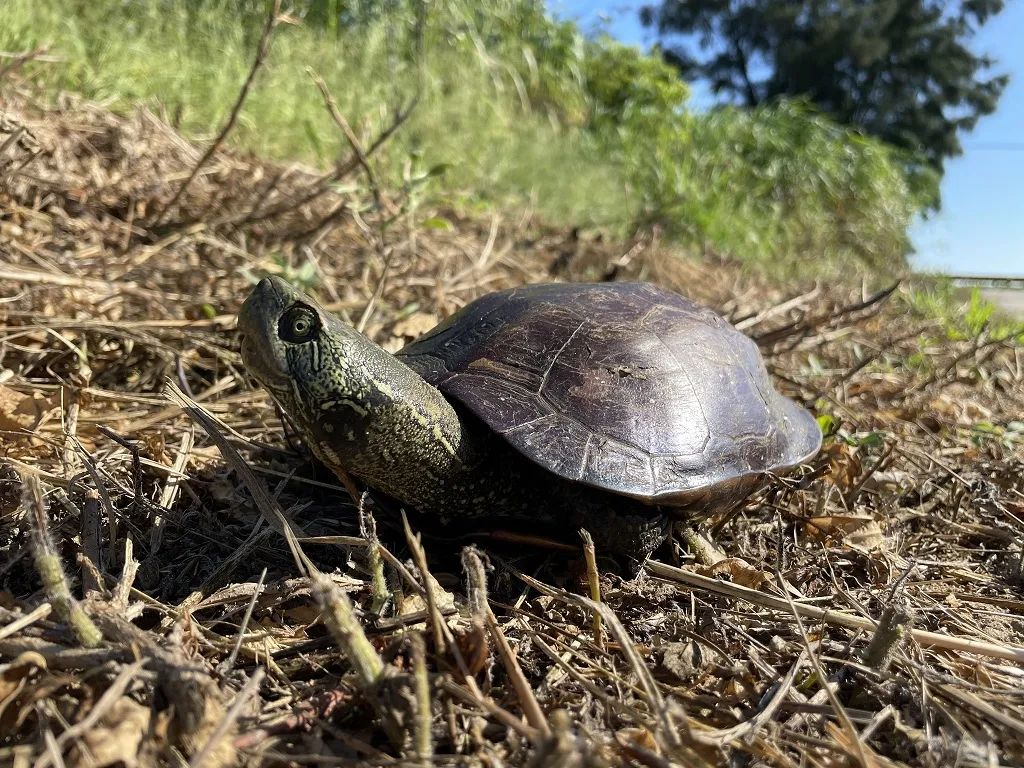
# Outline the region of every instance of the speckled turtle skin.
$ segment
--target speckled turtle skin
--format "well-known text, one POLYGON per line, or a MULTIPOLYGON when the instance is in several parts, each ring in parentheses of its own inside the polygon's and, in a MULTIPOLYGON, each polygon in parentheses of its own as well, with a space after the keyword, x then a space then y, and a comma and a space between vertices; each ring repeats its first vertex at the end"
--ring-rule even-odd
POLYGON ((704 508, 758 484, 766 472, 786 471, 813 456, 820 449, 821 431, 811 414, 774 390, 756 345, 715 313, 683 297, 646 283, 535 284, 483 296, 399 352, 397 356, 449 398, 461 402, 523 454, 562 478, 658 504, 704 508))
POLYGON ((532 285, 483 296, 393 356, 279 278, 262 279, 244 303, 238 317, 243 362, 294 422, 313 451, 328 467, 354 475, 427 519, 460 529, 512 528, 579 541, 575 531, 587 527, 600 550, 634 563, 643 561, 665 538, 671 518, 725 510, 744 500, 769 474, 787 470, 816 454, 822 437, 813 416, 774 390, 755 345, 716 314, 682 297, 647 284, 610 283, 532 285))

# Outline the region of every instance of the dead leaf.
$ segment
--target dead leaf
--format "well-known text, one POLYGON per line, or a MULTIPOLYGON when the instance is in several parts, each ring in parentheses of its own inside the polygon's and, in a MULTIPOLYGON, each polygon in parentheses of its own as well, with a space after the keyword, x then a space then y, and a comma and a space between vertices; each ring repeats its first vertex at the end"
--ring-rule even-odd
POLYGON ((809 519, 805 526, 806 533, 811 537, 820 540, 832 538, 863 549, 872 549, 884 545, 884 537, 881 527, 870 514, 848 513, 817 517, 809 519))
POLYGON ((628 744, 639 747, 649 752, 660 755, 662 750, 653 734, 649 729, 642 727, 627 727, 616 731, 615 735, 620 744, 628 744))
POLYGON ((700 645, 694 641, 670 642, 665 646, 662 657, 661 666, 680 681, 685 683, 690 681, 711 663, 700 645))
POLYGON ((68 765, 97 768, 120 765, 130 768, 139 764, 139 753, 142 742, 149 729, 150 719, 150 709, 139 704, 130 698, 122 696, 101 718, 99 723, 82 735, 78 744, 72 749, 68 765))
POLYGON ((928 409, 934 413, 949 417, 954 420, 958 419, 961 410, 957 402, 951 399, 946 394, 942 394, 932 399, 929 404, 928 409))
MULTIPOLYGON (((321 616, 322 612, 315 603, 302 603, 289 607, 282 612, 291 624, 297 624, 305 626, 312 625, 321 616)), ((269 630, 278 629, 277 620, 272 617, 267 617, 266 620, 260 622, 262 626, 269 630)))
POLYGON ((415 339, 435 327, 438 322, 437 316, 431 313, 416 313, 395 323, 392 329, 392 333, 396 336, 411 340, 415 339))
POLYGON ((853 487, 862 473, 862 464, 855 448, 843 442, 836 442, 829 445, 826 452, 829 460, 829 467, 828 476, 837 488, 844 492, 853 487))
MULTIPOLYGON (((455 608, 455 596, 443 588, 432 575, 428 573, 429 581, 428 587, 432 590, 435 603, 440 610, 447 611, 455 608)), ((409 614, 427 610, 426 600, 418 594, 408 594, 398 603, 398 613, 403 616, 409 614)))
MULTIPOLYGON (((17 700, 25 688, 37 674, 47 669, 46 659, 39 653, 32 651, 27 651, 17 656, 10 664, 0 665, 0 732, 7 733, 12 732, 15 723, 6 721, 4 716, 9 706, 17 700)), ((12 712, 15 716, 18 712, 12 708, 12 712)))
POLYGON ((741 558, 731 557, 719 561, 712 565, 698 567, 694 569, 697 574, 713 578, 723 575, 728 575, 731 581, 737 584, 751 588, 756 588, 770 578, 770 574, 754 567, 741 558))
POLYGON ((722 688, 722 695, 727 698, 731 699, 742 700, 748 692, 747 686, 739 679, 734 677, 726 679, 722 688))
POLYGON ((389 352, 396 352, 437 325, 438 321, 437 316, 430 313, 417 313, 396 322, 391 328, 391 335, 382 343, 382 347, 389 352))
POLYGON ((874 520, 870 520, 846 534, 843 541, 850 546, 858 548, 865 551, 871 551, 885 548, 885 537, 881 527, 878 522, 874 520))
POLYGON ((0 430, 19 432, 24 431, 30 432, 35 430, 51 410, 60 405, 60 392, 47 397, 38 392, 28 395, 0 384, 0 430))
POLYGON ((455 633, 455 640, 461 655, 465 662, 469 675, 474 676, 486 668, 490 660, 491 651, 488 634, 481 621, 473 620, 468 627, 455 633))
POLYGON ((882 491, 888 493, 896 493, 913 486, 914 480, 910 473, 900 470, 884 470, 874 472, 863 481, 863 488, 871 490, 882 491))

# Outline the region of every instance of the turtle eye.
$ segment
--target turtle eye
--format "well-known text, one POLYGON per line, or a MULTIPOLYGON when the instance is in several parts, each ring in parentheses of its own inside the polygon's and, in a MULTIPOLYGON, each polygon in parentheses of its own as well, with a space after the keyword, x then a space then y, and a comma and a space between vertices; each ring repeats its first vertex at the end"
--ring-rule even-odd
POLYGON ((317 314, 307 306, 296 305, 289 309, 281 318, 278 329, 279 335, 283 341, 294 343, 304 343, 312 340, 316 335, 319 328, 319 320, 317 314))

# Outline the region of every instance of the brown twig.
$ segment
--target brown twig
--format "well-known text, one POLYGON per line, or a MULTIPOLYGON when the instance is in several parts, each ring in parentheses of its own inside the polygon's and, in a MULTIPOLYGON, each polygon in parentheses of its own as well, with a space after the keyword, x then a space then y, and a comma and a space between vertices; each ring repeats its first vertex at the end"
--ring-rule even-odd
POLYGON ((434 750, 431 726, 432 722, 432 710, 425 644, 421 634, 415 633, 410 638, 416 715, 414 726, 414 735, 415 757, 423 768, 430 766, 434 755, 434 750))
POLYGON ((139 562, 135 559, 133 551, 134 547, 131 537, 126 537, 124 541, 124 558, 122 574, 111 595, 111 605, 122 611, 127 611, 129 604, 130 595, 139 567, 139 562))
POLYGON ((274 31, 281 20, 281 0, 272 0, 270 12, 260 37, 252 65, 224 125, 193 167, 191 172, 159 214, 154 217, 156 228, 164 225, 168 217, 205 164, 210 160, 224 142, 236 123, 258 72, 264 64, 269 53, 274 31))
POLYGON ((249 491, 268 524, 284 536, 297 566, 304 575, 316 572, 316 567, 302 550, 296 538, 303 533, 284 513, 275 499, 269 494, 264 483, 257 477, 222 433, 216 420, 196 402, 187 396, 171 381, 167 380, 165 384, 165 394, 200 425, 217 446, 221 453, 236 472, 249 491))
POLYGON ((39 620, 45 618, 52 612, 53 608, 50 603, 44 603, 39 606, 27 614, 19 618, 0 628, 0 640, 15 634, 39 620))
MULTIPOLYGON (((580 534, 583 541, 583 547, 586 564, 588 584, 591 598, 596 603, 601 603, 601 591, 594 544, 591 534, 586 529, 581 529, 580 534)), ((602 620, 600 612, 594 612, 592 619, 593 632, 595 644, 603 650, 605 645, 602 620)))
POLYGON ((251 619, 256 603, 261 591, 266 577, 267 570, 265 567, 262 571, 251 598, 247 606, 238 630, 235 643, 229 655, 218 668, 218 672, 223 675, 228 673, 233 667, 243 643, 246 630, 251 619))
POLYGON ((881 290, 861 301, 841 306, 826 314, 809 317, 804 317, 778 328, 752 336, 760 348, 767 348, 789 337, 796 337, 798 342, 815 329, 832 325, 841 320, 848 319, 863 312, 877 312, 888 298, 898 289, 901 282, 897 282, 887 288, 881 290))
POLYGON ((58 59, 52 58, 46 59, 45 56, 50 47, 45 46, 39 46, 34 49, 17 54, 11 57, 9 62, 0 68, 0 83, 4 80, 11 74, 19 69, 27 63, 34 60, 39 60, 58 61, 58 59))
MULTIPOLYGON (((483 607, 485 620, 490 634, 506 672, 514 688, 528 723, 544 736, 550 736, 550 728, 532 688, 524 675, 516 657, 488 603, 484 600, 483 607)), ((464 551, 463 561, 468 564, 467 570, 471 582, 478 583, 484 579, 484 568, 478 554, 471 549, 464 551)), ((485 591, 478 586, 476 591, 485 591)))
MULTIPOLYGON (((786 600, 735 584, 705 577, 652 560, 644 565, 654 576, 747 601, 753 604, 777 610, 789 612, 791 607, 786 600)), ((914 629, 910 635, 922 646, 955 650, 978 655, 1024 662, 1024 648, 996 644, 914 629)), ((797 603, 792 605, 792 610, 807 618, 813 618, 828 624, 850 628, 874 631, 877 626, 876 622, 866 618, 797 603)))
MULTIPOLYGON (((231 224, 250 225, 291 212, 311 203, 329 192, 333 186, 359 166, 359 159, 353 156, 337 163, 334 169, 320 178, 300 194, 259 211, 255 211, 242 218, 231 220, 231 224)), ((420 99, 419 90, 404 107, 395 110, 392 120, 363 151, 364 158, 369 159, 394 136, 412 114, 420 99)), ((347 207, 345 201, 340 201, 332 211, 306 233, 320 231, 326 222, 331 221, 347 207)))
POLYGON ((402 519, 404 533, 415 563, 423 583, 423 593, 427 606, 434 648, 437 653, 443 653, 447 646, 445 635, 443 620, 437 604, 436 596, 428 566, 425 552, 421 544, 419 536, 412 531, 407 518, 403 512, 402 519))
POLYGON ((345 117, 341 114, 336 101, 322 77, 311 67, 307 67, 306 71, 320 92, 326 107, 332 119, 341 132, 352 151, 356 162, 362 169, 370 186, 371 193, 378 210, 387 210, 390 215, 394 215, 394 211, 386 207, 375 173, 357 137, 345 117))
POLYGON ((838 719, 854 757, 862 768, 878 768, 879 764, 870 747, 862 742, 849 716, 832 687, 818 656, 804 628, 801 616, 786 586, 780 570, 775 572, 780 590, 783 594, 795 621, 807 655, 815 671, 818 681, 826 695, 838 719))

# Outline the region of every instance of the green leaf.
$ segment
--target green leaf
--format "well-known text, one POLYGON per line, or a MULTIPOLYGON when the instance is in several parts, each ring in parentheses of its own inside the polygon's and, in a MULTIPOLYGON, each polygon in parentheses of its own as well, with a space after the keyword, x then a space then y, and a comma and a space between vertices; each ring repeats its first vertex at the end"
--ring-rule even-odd
POLYGON ((441 230, 445 231, 452 230, 453 226, 451 222, 445 218, 437 216, 439 217, 431 217, 426 219, 422 222, 422 226, 427 229, 434 230, 441 230))
POLYGON ((857 447, 877 447, 883 445, 884 441, 883 434, 878 432, 873 431, 866 433, 859 433, 852 435, 847 439, 849 443, 857 447))
POLYGON ((833 435, 838 431, 839 423, 832 414, 822 414, 817 416, 816 420, 824 436, 829 437, 833 435))

